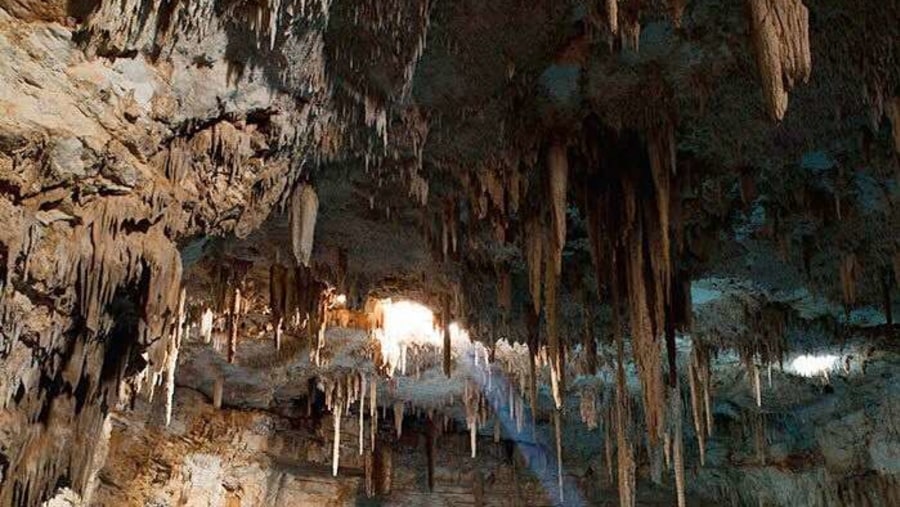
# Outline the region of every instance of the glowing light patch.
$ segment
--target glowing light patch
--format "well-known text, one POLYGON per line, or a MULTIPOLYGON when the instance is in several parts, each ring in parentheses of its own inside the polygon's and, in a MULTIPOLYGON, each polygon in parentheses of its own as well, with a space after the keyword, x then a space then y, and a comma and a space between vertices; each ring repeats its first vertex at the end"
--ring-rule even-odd
POLYGON ((838 361, 839 357, 835 355, 802 355, 795 358, 790 365, 790 370, 802 376, 811 377, 826 373, 833 368, 838 361))
POLYGON ((391 300, 383 300, 381 304, 384 318, 383 327, 385 339, 394 342, 411 342, 430 341, 435 333, 435 320, 433 312, 425 306, 411 301, 392 302, 391 300))
MULTIPOLYGON (((399 301, 395 302, 390 299, 383 299, 379 303, 383 318, 383 328, 375 333, 377 339, 381 342, 382 354, 388 364, 391 372, 402 363, 405 349, 408 345, 430 345, 439 348, 443 346, 443 329, 437 326, 433 311, 424 305, 411 301, 399 301)), ((468 332, 454 322, 449 325, 452 349, 464 347, 470 342, 468 332)))

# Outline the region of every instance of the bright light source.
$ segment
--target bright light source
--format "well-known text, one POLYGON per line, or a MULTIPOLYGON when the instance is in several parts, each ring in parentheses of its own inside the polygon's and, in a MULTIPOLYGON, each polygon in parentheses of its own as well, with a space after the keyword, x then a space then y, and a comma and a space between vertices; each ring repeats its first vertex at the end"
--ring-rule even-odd
POLYGON ((392 302, 391 300, 385 300, 381 302, 384 317, 383 326, 385 337, 390 340, 398 342, 411 342, 430 341, 435 333, 434 316, 433 312, 425 306, 415 302, 407 301, 392 302))
POLYGON ((334 302, 336 306, 343 306, 346 304, 347 298, 345 294, 340 294, 336 296, 335 295, 334 302))
POLYGON ((789 369, 798 374, 803 376, 810 377, 826 374, 833 368, 838 361, 839 357, 835 355, 802 355, 795 358, 791 363, 789 369))
MULTIPOLYGON (((443 347, 443 330, 437 327, 433 311, 421 304, 411 301, 399 301, 395 302, 390 299, 383 299, 379 303, 383 318, 383 328, 376 333, 376 337, 381 343, 382 355, 392 370, 402 364, 405 348, 409 345, 431 345, 435 347, 443 347)), ((452 348, 456 349, 469 344, 469 334, 455 322, 449 325, 452 348)))

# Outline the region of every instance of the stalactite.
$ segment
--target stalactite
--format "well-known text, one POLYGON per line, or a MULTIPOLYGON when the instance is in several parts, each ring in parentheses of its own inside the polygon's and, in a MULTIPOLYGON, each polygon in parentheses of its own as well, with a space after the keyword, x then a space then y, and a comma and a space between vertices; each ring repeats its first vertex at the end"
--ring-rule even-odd
MULTIPOLYGON (((895 97, 887 101, 885 105, 885 113, 891 122, 892 134, 895 150, 900 155, 900 97, 895 97)), ((898 285, 900 285, 900 275, 898 275, 898 285)))
POLYGON ((214 319, 214 315, 211 309, 207 308, 204 311, 201 317, 200 330, 200 336, 205 344, 209 344, 212 338, 214 319))
POLYGON ((397 438, 399 439, 402 435, 403 424, 404 416, 404 410, 405 406, 403 402, 397 401, 393 405, 394 424, 397 438))
POLYGON ((616 290, 614 286, 613 290, 614 296, 614 324, 613 322, 617 351, 617 363, 615 407, 615 425, 617 452, 618 486, 620 506, 631 507, 635 506, 635 464, 632 447, 628 439, 627 425, 630 418, 629 399, 625 377, 624 343, 621 334, 621 330, 618 326, 618 320, 615 316, 619 306, 617 303, 616 290))
POLYGON ((682 410, 682 400, 680 392, 680 388, 676 385, 674 389, 670 392, 672 407, 672 416, 674 423, 673 432, 673 441, 672 450, 675 473, 676 490, 678 507, 683 507, 686 505, 685 498, 685 483, 684 462, 683 439, 683 432, 682 423, 683 419, 682 410))
POLYGON ((758 365, 752 362, 750 373, 752 377, 753 385, 757 407, 761 407, 761 390, 760 373, 758 365))
POLYGON ((582 345, 585 352, 586 368, 587 375, 596 375, 599 367, 597 353, 597 347, 593 331, 593 318, 590 303, 582 298, 583 324, 583 336, 582 345))
POLYGON ((364 422, 365 405, 366 389, 367 391, 366 378, 360 374, 359 401, 359 422, 358 437, 359 455, 363 455, 364 451, 364 431, 365 427, 364 422))
MULTIPOLYGON (((659 486, 663 486, 663 459, 660 447, 663 447, 659 445, 654 446, 650 444, 648 439, 644 439, 650 472, 650 478, 652 483, 659 486)), ((668 434, 668 430, 666 430, 664 435, 668 434)))
POLYGON ((668 0, 668 3, 670 14, 673 24, 676 28, 681 27, 682 20, 683 14, 687 0, 668 0))
POLYGON ((664 432, 663 439, 663 451, 665 468, 668 470, 672 470, 671 449, 671 433, 668 429, 664 432))
MULTIPOLYGON (((337 476, 339 465, 340 454, 341 426, 341 421, 343 410, 343 400, 340 394, 334 404, 333 411, 334 434, 333 443, 332 468, 333 476, 337 476)), ((338 394, 340 392, 340 388, 338 388, 338 394)))
POLYGON ((229 363, 234 363, 237 347, 238 338, 240 326, 241 312, 241 293, 240 289, 234 288, 232 295, 232 303, 228 319, 228 344, 227 359, 229 363))
POLYGON ((640 16, 641 0, 627 0, 622 3, 622 8, 618 10, 620 18, 619 25, 622 43, 622 47, 637 52, 639 49, 639 45, 641 28, 640 21, 640 16))
POLYGON ((477 452, 478 411, 479 400, 478 397, 478 391, 467 381, 465 387, 465 391, 463 400, 464 402, 466 421, 470 436, 470 443, 471 457, 475 459, 477 452))
POLYGON ((565 372, 560 349, 557 309, 558 286, 562 267, 562 253, 565 243, 568 176, 568 163, 565 145, 558 141, 554 141, 549 148, 547 156, 548 176, 548 196, 550 203, 550 228, 548 232, 548 246, 545 250, 545 275, 544 279, 545 299, 544 305, 547 325, 547 333, 551 374, 551 388, 557 409, 562 406, 561 382, 565 372))
POLYGON ((181 344, 183 332, 185 325, 185 310, 186 292, 182 287, 179 298, 178 309, 173 336, 169 341, 168 346, 166 366, 166 399, 165 416, 166 426, 170 425, 171 422, 175 390, 175 373, 179 351, 181 344))
POLYGON ((549 257, 545 263, 546 275, 544 280, 545 298, 544 308, 547 327, 547 335, 551 385, 551 391, 556 407, 560 408, 562 404, 561 376, 565 373, 562 368, 557 317, 557 301, 559 274, 556 270, 557 256, 561 260, 561 250, 557 251, 554 246, 545 250, 549 257))
POLYGON ((370 419, 369 423, 370 427, 370 446, 373 451, 375 450, 376 440, 377 419, 378 415, 377 408, 377 379, 373 376, 370 380, 369 387, 370 385, 370 419))
POLYGON ((563 481, 564 483, 563 465, 562 446, 561 409, 554 410, 554 425, 556 449, 557 467, 557 473, 560 503, 565 503, 563 481))
MULTIPOLYGON (((547 158, 549 199, 551 207, 551 222, 552 232, 550 245, 561 253, 566 241, 566 219, 567 201, 566 197, 568 186, 568 161, 565 145, 557 140, 552 143, 548 150, 547 158)), ((555 262, 554 269, 558 275, 561 271, 561 254, 554 257, 555 262)))
POLYGON ((788 93, 797 82, 807 82, 811 71, 811 58, 808 23, 808 10, 800 0, 749 0, 753 41, 763 89, 770 115, 777 120, 782 120, 788 105, 788 93))
POLYGON ((589 430, 597 429, 598 425, 598 416, 596 404, 596 394, 592 387, 586 387, 581 389, 580 394, 580 414, 582 422, 586 425, 589 430))
POLYGON ((856 300, 856 292, 857 282, 859 275, 860 268, 855 254, 848 254, 842 258, 840 266, 840 279, 844 304, 849 307, 855 304, 856 300))
POLYGON ((699 452, 700 465, 705 466, 705 441, 706 431, 704 427, 706 421, 703 415, 703 404, 700 398, 701 394, 701 381, 699 377, 700 374, 696 348, 691 353, 690 365, 688 371, 688 376, 691 400, 692 414, 699 452))
POLYGON ((611 403, 605 412, 604 433, 604 448, 608 479, 611 485, 614 480, 613 447, 613 439, 611 430, 614 425, 613 410, 613 406, 611 403))
POLYGON ((544 243, 543 225, 539 216, 533 216, 525 220, 524 229, 524 238, 525 256, 528 270, 529 288, 535 315, 540 315, 541 307, 541 280, 543 271, 542 264, 544 257, 543 249, 544 243))
POLYGON ((618 31, 618 0, 606 0, 606 10, 607 22, 609 31, 612 36, 616 36, 618 31))
POLYGON ((537 371, 538 367, 536 363, 538 350, 539 330, 539 308, 534 308, 530 309, 526 308, 525 313, 527 334, 528 357, 529 365, 528 374, 528 390, 531 412, 533 416, 537 413, 538 399, 537 371))
POLYGON ((442 321, 443 327, 443 347, 442 351, 443 355, 443 371, 446 377, 450 378, 452 373, 452 360, 451 356, 452 348, 450 330, 450 304, 449 297, 445 295, 443 299, 442 321))
POLYGON ((313 246, 315 228, 318 210, 318 198, 311 185, 302 185, 293 195, 291 200, 289 217, 293 252, 297 264, 305 267, 309 267, 313 246))
POLYGON ((647 287, 646 271, 644 260, 643 241, 634 240, 630 242, 630 252, 625 264, 627 277, 628 305, 631 316, 632 346, 642 386, 642 396, 648 437, 654 445, 661 433, 665 409, 665 389, 662 377, 661 354, 662 352, 655 328, 653 315, 656 311, 648 303, 654 299, 651 295, 653 289, 647 287))
POLYGON ((213 404, 216 409, 221 409, 222 405, 223 394, 224 386, 224 377, 220 374, 218 374, 214 382, 213 393, 213 404))

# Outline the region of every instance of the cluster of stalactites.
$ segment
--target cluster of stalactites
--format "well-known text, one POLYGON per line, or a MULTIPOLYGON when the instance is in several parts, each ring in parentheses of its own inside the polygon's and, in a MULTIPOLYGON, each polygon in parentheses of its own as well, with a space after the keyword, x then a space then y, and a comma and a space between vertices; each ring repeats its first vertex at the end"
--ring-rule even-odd
POLYGON ((709 347, 696 341, 690 356, 690 362, 687 374, 690 390, 692 415, 699 453, 700 465, 705 466, 705 448, 706 438, 712 436, 713 426, 713 421, 710 398, 711 380, 710 357, 709 347))
MULTIPOLYGON (((622 47, 634 51, 638 51, 641 31, 640 19, 643 0, 604 0, 599 2, 602 6, 591 14, 595 26, 601 27, 607 36, 611 48, 616 37, 620 38, 622 47)), ((667 4, 670 18, 676 28, 681 27, 683 15, 686 5, 686 0, 667 0, 667 4)))
MULTIPOLYGON (((648 446, 656 453, 661 440, 671 435, 666 410, 677 408, 671 397, 677 382, 675 336, 690 325, 690 288, 683 270, 678 264, 683 252, 680 192, 684 182, 676 170, 674 124, 665 118, 661 122, 646 129, 642 137, 630 131, 616 132, 606 130, 597 123, 586 123, 583 149, 588 158, 589 168, 584 187, 591 190, 582 195, 587 219, 590 245, 600 294, 610 294, 617 342, 621 342, 625 323, 630 333, 632 350, 641 386, 642 411, 648 446), (668 369, 664 368, 664 349, 668 351, 668 369), (668 370, 668 383, 663 375, 668 370)), ((634 505, 635 459, 627 392, 623 371, 618 371, 617 378, 615 412, 610 415, 616 436, 620 501, 622 505, 634 505)), ((623 362, 624 347, 619 344, 619 363, 623 362)))
MULTIPOLYGON (((539 209, 524 221, 524 255, 527 266, 530 291, 534 315, 539 315, 543 306, 547 330, 547 339, 551 380, 551 391, 557 408, 561 408, 564 388, 564 355, 561 351, 558 318, 558 302, 559 284, 562 267, 562 255, 566 239, 566 218, 569 169, 566 144, 558 139, 554 139, 548 147, 546 161, 547 173, 545 186, 547 210, 539 209)), ((531 329, 530 333, 535 334, 537 330, 531 329)))
POLYGON ((324 337, 328 312, 328 304, 331 294, 323 283, 315 279, 310 268, 299 266, 285 266, 275 262, 270 266, 269 289, 269 305, 271 312, 272 324, 276 332, 276 347, 280 347, 284 330, 291 329, 305 330, 311 347, 310 349, 314 363, 320 364, 320 353, 324 345, 324 337))
POLYGON ((470 438, 470 445, 471 457, 475 458, 477 454, 477 442, 478 428, 485 425, 489 416, 487 401, 481 389, 477 383, 467 380, 465 386, 463 396, 463 402, 465 409, 467 429, 469 430, 470 438))
MULTIPOLYGON (((78 455, 54 454, 51 436, 57 425, 66 425, 80 440, 93 438, 104 424, 109 407, 121 406, 140 394, 151 396, 158 385, 166 384, 166 420, 171 418, 174 371, 184 325, 184 297, 181 289, 182 267, 180 253, 166 234, 166 222, 153 206, 129 196, 109 196, 84 202, 70 231, 62 232, 69 242, 61 244, 51 266, 41 266, 49 276, 43 280, 55 287, 73 288, 74 300, 70 308, 74 315, 60 314, 58 319, 49 319, 40 340, 51 353, 65 330, 61 325, 72 317, 83 325, 77 333, 64 340, 70 359, 61 363, 48 356, 46 363, 36 358, 32 371, 86 391, 78 394, 85 406, 77 412, 56 410, 49 412, 49 423, 35 426, 32 443, 21 451, 31 453, 27 458, 14 450, 4 481, 10 488, 0 492, 0 503, 30 503, 63 474, 78 488, 87 485, 86 478, 93 474, 91 462, 99 450, 78 455), (111 312, 116 301, 135 303, 138 317, 135 329, 128 328, 128 335, 113 337, 124 353, 109 355, 110 333, 117 332, 117 324, 124 324, 111 312), (131 357, 139 354, 147 364, 141 372, 126 378, 131 357), (20 489, 17 502, 11 499, 12 489, 20 489), (68 460, 65 471, 58 468, 62 460, 68 460)), ((15 383, 27 393, 21 401, 15 401, 24 411, 29 407, 66 407, 72 392, 55 393, 53 389, 37 389, 27 369, 15 383)), ((13 262, 5 280, 9 282, 21 271, 24 282, 30 283, 37 237, 34 232, 40 220, 39 216, 24 241, 10 244, 9 259, 13 262)), ((14 285, 0 286, 0 325, 4 334, 15 342, 22 329, 14 304, 14 285)), ((12 395, 0 402, 5 407, 13 400, 12 395)))
POLYGON ((144 317, 139 322, 139 345, 150 347, 148 358, 152 371, 146 378, 152 393, 153 387, 160 382, 168 367, 174 371, 173 355, 177 357, 177 342, 183 327, 183 301, 181 295, 182 260, 173 243, 166 237, 161 223, 151 227, 145 232, 125 231, 124 224, 129 221, 135 222, 146 210, 141 206, 135 207, 130 199, 102 199, 83 214, 83 222, 75 227, 76 251, 80 250, 81 255, 77 266, 64 266, 69 261, 64 257, 60 258, 57 272, 64 273, 68 270, 79 292, 80 309, 88 330, 95 333, 105 333, 113 323, 104 312, 118 289, 143 279, 147 281, 143 312, 144 317))
MULTIPOLYGON (((362 373, 352 372, 333 378, 320 378, 316 387, 324 392, 326 408, 331 411, 333 415, 332 470, 335 477, 338 473, 340 457, 341 423, 343 416, 349 414, 351 405, 359 401, 358 411, 359 415, 358 442, 360 455, 364 454, 364 424, 365 402, 367 390, 369 394, 371 435, 372 435, 371 450, 374 450, 377 412, 376 400, 377 382, 375 378, 367 379, 362 373)), ((308 395, 308 404, 314 395, 311 391, 308 395)), ((402 409, 400 410, 400 424, 402 427, 402 409)))
MULTIPOLYGON (((654 444, 661 433, 665 418, 665 392, 663 378, 661 337, 665 335, 667 347, 674 348, 674 328, 685 325, 689 319, 687 288, 674 277, 672 237, 675 232, 671 218, 679 206, 674 177, 676 170, 673 126, 669 123, 648 133, 647 149, 654 193, 649 199, 638 191, 638 183, 623 179, 625 231, 623 241, 624 285, 630 322, 633 351, 641 380, 644 411, 649 440, 654 444)), ((675 366, 670 353, 669 370, 672 378, 675 366)))
POLYGON ((265 44, 270 50, 274 49, 279 35, 283 35, 286 31, 283 27, 291 25, 294 19, 299 17, 308 18, 319 15, 323 16, 327 22, 329 15, 331 0, 309 0, 263 0, 251 2, 235 2, 225 9, 225 14, 229 19, 237 21, 247 26, 256 36, 256 45, 258 49, 265 44))
POLYGON ((215 19, 214 0, 192 0, 174 3, 169 10, 162 9, 162 3, 151 0, 101 0, 88 18, 86 24, 88 31, 94 36, 90 39, 102 44, 105 50, 125 51, 133 48, 142 49, 150 49, 154 46, 167 51, 179 38, 191 38, 198 41, 211 29, 211 24, 215 19))
POLYGON ((809 40, 808 11, 800 0, 749 0, 754 45, 764 93, 770 115, 778 121, 784 117, 788 104, 788 92, 798 83, 807 81, 811 71, 811 56, 809 40))

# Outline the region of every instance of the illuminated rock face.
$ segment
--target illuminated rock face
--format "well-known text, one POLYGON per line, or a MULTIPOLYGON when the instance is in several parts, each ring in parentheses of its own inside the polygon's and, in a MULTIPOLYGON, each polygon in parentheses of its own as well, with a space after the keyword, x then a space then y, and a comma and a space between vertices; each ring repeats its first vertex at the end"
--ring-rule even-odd
POLYGON ((0 1, 0 505, 350 505, 369 502, 402 505, 594 505, 617 497, 620 504, 891 505, 900 503, 895 338, 900 261, 896 150, 900 147, 900 8, 891 2, 756 0, 536 2, 152 0, 0 1))

